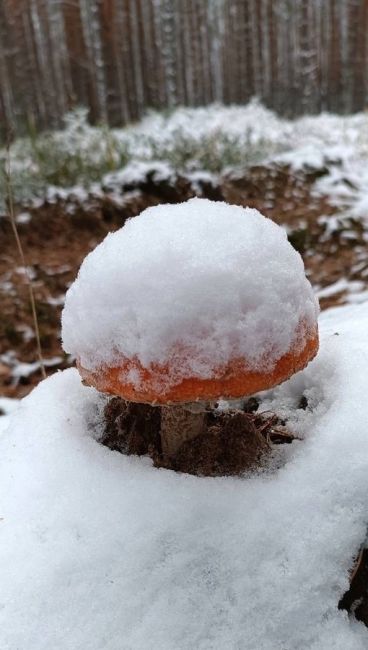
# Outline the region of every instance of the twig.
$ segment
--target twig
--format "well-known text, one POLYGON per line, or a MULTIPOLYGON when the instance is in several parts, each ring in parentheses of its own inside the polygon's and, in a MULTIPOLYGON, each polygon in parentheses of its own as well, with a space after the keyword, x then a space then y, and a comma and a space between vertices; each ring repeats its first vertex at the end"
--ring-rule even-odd
POLYGON ((6 147, 6 156, 4 166, 5 192, 8 215, 14 235, 21 263, 25 271, 34 326, 35 331, 37 355, 40 365, 42 377, 46 379, 46 373, 42 353, 38 320, 32 279, 26 262, 24 253, 17 227, 15 216, 14 201, 11 178, 11 160, 10 155, 11 135, 9 132, 6 147))

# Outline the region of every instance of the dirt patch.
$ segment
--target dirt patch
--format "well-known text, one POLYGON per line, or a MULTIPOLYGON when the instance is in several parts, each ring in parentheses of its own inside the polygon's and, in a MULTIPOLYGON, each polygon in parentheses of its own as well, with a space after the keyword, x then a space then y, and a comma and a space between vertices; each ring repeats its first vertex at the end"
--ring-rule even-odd
POLYGON ((129 402, 117 397, 110 399, 104 409, 105 425, 104 434, 100 442, 111 449, 129 455, 148 455, 155 459, 161 456, 161 441, 160 437, 161 417, 161 409, 157 407, 129 402))
POLYGON ((161 426, 161 408, 127 402, 120 398, 112 398, 105 407, 105 430, 100 442, 111 449, 129 455, 147 455, 151 457, 155 466, 195 475, 208 476, 240 475, 261 465, 263 459, 271 452, 273 444, 290 443, 294 438, 277 416, 269 413, 255 413, 250 411, 258 407, 252 402, 247 412, 238 410, 223 412, 209 409, 205 415, 203 433, 192 440, 184 442, 173 457, 167 458, 162 452, 160 432, 161 426))
MULTIPOLYGON (((249 415, 241 412, 232 412, 210 417, 207 419, 205 433, 193 440, 185 442, 178 451, 172 463, 172 469, 182 472, 204 476, 217 476, 240 475, 261 465, 263 459, 272 449, 261 431, 263 424, 257 426, 256 419, 249 415)), ((259 418, 259 423, 263 419, 259 418)))
POLYGON ((368 548, 363 547, 360 552, 352 570, 350 581, 350 588, 341 599, 339 603, 339 609, 343 609, 354 615, 357 620, 363 622, 368 628, 368 548))

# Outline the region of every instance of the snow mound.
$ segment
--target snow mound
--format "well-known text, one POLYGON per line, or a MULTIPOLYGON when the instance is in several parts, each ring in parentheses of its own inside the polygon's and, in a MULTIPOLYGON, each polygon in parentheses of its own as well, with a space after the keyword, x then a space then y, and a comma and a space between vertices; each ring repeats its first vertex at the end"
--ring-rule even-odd
POLYGON ((288 446, 286 464, 279 470, 242 479, 228 478, 202 478, 154 469, 147 458, 126 457, 98 445, 96 425, 104 398, 91 388, 84 387, 76 370, 63 371, 41 383, 13 414, 10 429, 0 437, 0 476, 1 592, 0 623, 2 650, 102 650, 237 650, 367 650, 368 630, 336 608, 339 600, 348 587, 348 571, 365 536, 368 517, 368 443, 367 424, 368 304, 337 309, 321 316, 321 352, 309 367, 269 394, 267 405, 291 417, 292 426, 305 440, 288 446), (306 411, 296 408, 302 394, 309 400, 306 411))
POLYGON ((20 400, 1 397, 0 395, 0 434, 5 431, 9 424, 10 414, 17 409, 20 400))
MULTIPOLYGON (((122 359, 137 359, 145 369, 154 364, 169 364, 165 389, 189 377, 211 378, 217 369, 235 358, 244 358, 252 370, 270 369, 297 341, 302 349, 315 324, 318 307, 309 282, 305 277, 302 259, 289 243, 284 230, 255 210, 202 199, 193 199, 185 203, 149 208, 136 218, 129 220, 121 230, 108 236, 83 262, 77 279, 67 293, 62 320, 63 349, 79 357, 83 367, 90 370, 103 365, 119 366, 122 359), (186 356, 177 352, 182 349, 190 352, 186 356)), ((141 379, 138 374, 125 378, 139 387, 141 379)))

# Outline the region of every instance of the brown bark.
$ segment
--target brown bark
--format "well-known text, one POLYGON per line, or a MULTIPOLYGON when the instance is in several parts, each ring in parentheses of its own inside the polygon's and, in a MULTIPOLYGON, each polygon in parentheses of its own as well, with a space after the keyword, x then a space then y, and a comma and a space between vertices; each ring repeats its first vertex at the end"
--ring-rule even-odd
POLYGON ((206 104, 214 99, 222 101, 244 103, 255 93, 269 105, 285 114, 294 114, 324 109, 345 112, 365 109, 368 90, 367 56, 368 48, 368 0, 328 0, 322 3, 317 0, 225 0, 216 3, 211 0, 64 0, 3 0, 0 4, 0 127, 4 133, 12 125, 24 132, 30 123, 42 128, 58 126, 67 108, 86 104, 94 121, 109 119, 110 123, 116 125, 138 118, 148 107, 163 108, 184 103, 192 105, 206 104))

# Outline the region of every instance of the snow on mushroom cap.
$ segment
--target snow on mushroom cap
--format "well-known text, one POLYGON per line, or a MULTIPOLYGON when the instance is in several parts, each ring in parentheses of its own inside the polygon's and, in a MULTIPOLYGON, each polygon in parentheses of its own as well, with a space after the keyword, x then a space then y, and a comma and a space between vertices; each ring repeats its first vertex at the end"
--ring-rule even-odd
MULTIPOLYGON (((289 243, 284 230, 255 210, 202 199, 192 199, 187 202, 175 205, 161 205, 149 208, 136 217, 127 221, 123 228, 107 237, 83 262, 76 280, 67 293, 62 319, 62 334, 64 350, 77 356, 85 369, 94 370, 101 366, 118 366, 122 359, 137 359, 145 369, 156 363, 168 366, 166 389, 189 377, 211 378, 219 367, 234 359, 244 358, 251 371, 272 368, 299 338, 302 349, 316 321, 318 305, 309 282, 305 277, 302 259, 289 243), (185 359, 179 350, 186 350, 185 359)), ((141 377, 137 374, 126 378, 139 387, 141 377)))

